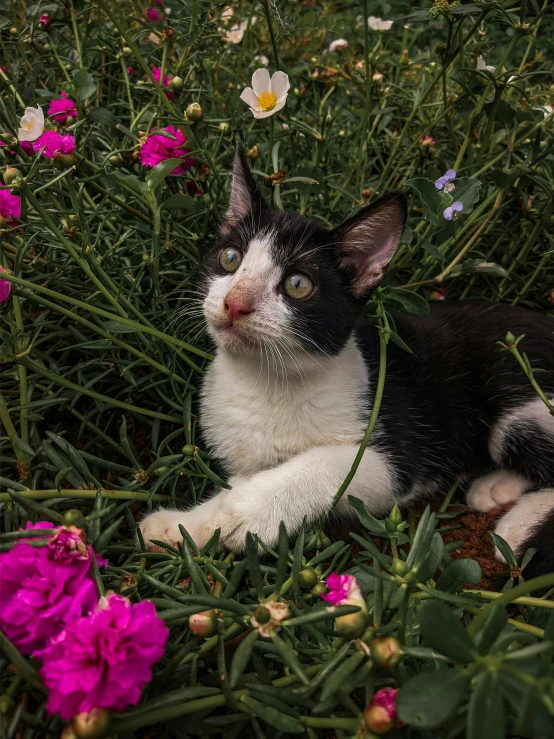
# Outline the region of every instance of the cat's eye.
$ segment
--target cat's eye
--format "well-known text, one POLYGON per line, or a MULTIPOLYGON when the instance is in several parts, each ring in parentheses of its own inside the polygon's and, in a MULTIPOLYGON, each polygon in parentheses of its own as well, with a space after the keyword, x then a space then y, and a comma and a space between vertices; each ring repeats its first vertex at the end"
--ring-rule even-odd
POLYGON ((289 298, 298 299, 306 298, 313 292, 314 286, 312 280, 305 275, 298 273, 300 274, 292 274, 286 277, 283 283, 283 291, 289 298))
POLYGON ((231 273, 237 270, 242 260, 242 255, 240 251, 233 247, 227 247, 222 250, 219 257, 220 266, 227 272, 231 273))

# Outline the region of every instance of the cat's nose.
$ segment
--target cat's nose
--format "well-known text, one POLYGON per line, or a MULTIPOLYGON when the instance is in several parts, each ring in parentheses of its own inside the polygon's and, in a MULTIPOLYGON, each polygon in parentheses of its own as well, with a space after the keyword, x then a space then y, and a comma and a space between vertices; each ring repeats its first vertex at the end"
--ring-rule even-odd
POLYGON ((243 316, 247 315, 252 312, 251 308, 243 302, 235 301, 229 299, 225 299, 224 304, 224 308, 230 324, 232 325, 234 322, 243 316))

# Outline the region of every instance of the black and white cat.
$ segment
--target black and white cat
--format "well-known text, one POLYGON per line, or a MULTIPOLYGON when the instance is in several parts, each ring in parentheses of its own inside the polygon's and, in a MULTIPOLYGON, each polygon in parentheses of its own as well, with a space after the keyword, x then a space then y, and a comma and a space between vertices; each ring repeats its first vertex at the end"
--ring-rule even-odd
MULTIPOLYGON (((257 534, 270 546, 275 546, 280 520, 293 535, 306 517, 311 522, 326 517, 336 492, 351 467, 368 422, 378 373, 379 347, 375 324, 359 320, 369 295, 380 282, 400 242, 406 219, 406 199, 400 192, 389 193, 331 232, 307 217, 268 209, 256 186, 241 148, 235 157, 230 204, 217 247, 206 259, 203 312, 218 351, 205 376, 200 418, 206 442, 231 475, 227 489, 189 511, 158 510, 141 521, 142 537, 173 543, 180 540, 179 522, 200 546, 220 527, 222 545, 236 551, 243 547, 247 530, 257 534)), ((548 397, 554 396, 554 323, 550 318, 517 308, 481 302, 438 304, 427 318, 394 315, 398 332, 413 353, 408 353, 389 342, 385 389, 378 424, 347 493, 360 498, 374 515, 387 514, 396 501, 405 505, 446 489, 455 478, 471 482, 466 500, 473 509, 485 511, 516 503, 499 521, 496 530, 520 554, 531 544, 539 549, 525 574, 554 570, 554 420, 511 355, 495 346, 509 332, 526 335, 521 345, 534 367, 541 368, 540 382, 548 397)), ((339 517, 351 516, 346 494, 336 510, 339 517)))

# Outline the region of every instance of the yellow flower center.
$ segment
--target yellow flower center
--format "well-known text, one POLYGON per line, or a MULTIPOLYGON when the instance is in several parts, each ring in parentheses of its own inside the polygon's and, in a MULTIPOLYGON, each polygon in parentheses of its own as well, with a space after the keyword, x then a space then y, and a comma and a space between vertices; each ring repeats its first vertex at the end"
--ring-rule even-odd
POLYGON ((270 92, 264 92, 257 96, 258 102, 263 112, 270 110, 274 108, 277 102, 276 95, 270 92))
POLYGON ((28 132, 30 132, 32 130, 33 126, 33 121, 30 122, 24 126, 22 127, 28 132))

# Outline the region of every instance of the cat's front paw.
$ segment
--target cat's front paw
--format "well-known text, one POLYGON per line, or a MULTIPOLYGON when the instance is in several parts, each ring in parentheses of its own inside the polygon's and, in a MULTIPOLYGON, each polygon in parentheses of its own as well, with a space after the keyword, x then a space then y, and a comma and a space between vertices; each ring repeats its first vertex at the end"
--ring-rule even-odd
POLYGON ((147 515, 140 524, 140 529, 145 545, 149 551, 164 552, 163 548, 152 541, 160 541, 175 547, 183 540, 179 527, 179 523, 186 529, 198 547, 202 548, 213 534, 213 525, 211 520, 204 520, 200 517, 190 512, 184 512, 173 509, 163 509, 147 515))

